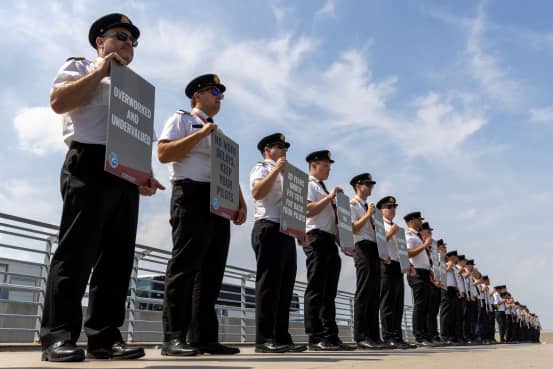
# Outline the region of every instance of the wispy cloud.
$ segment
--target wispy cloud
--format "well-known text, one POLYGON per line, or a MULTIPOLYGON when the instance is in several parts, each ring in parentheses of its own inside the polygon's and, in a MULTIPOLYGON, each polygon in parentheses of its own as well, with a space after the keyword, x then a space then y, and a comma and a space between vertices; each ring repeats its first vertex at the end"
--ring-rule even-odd
POLYGON ((553 107, 545 107, 541 108, 536 108, 530 109, 529 113, 530 117, 530 121, 538 123, 544 123, 553 124, 553 107))
POLYGON ((326 1, 322 7, 317 11, 316 16, 316 17, 323 18, 335 18, 336 16, 335 12, 336 10, 336 5, 334 0, 326 0, 326 1))
POLYGON ((12 121, 18 137, 19 148, 21 151, 30 152, 41 156, 55 152, 64 152, 67 148, 62 139, 62 128, 60 116, 54 113, 50 107, 33 107, 20 110, 12 121))

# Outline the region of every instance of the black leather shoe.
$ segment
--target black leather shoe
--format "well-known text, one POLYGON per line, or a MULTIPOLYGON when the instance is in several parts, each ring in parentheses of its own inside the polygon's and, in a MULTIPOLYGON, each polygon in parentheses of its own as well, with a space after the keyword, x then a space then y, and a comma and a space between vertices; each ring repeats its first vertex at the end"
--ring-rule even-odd
POLYGON ((145 355, 144 349, 139 347, 128 347, 125 343, 121 342, 115 342, 112 346, 104 347, 94 347, 89 346, 87 349, 87 358, 96 359, 128 360, 133 359, 137 359, 145 355))
POLYGON ((409 345, 404 342, 396 340, 393 340, 388 342, 388 345, 390 349, 408 349, 410 348, 409 345))
POLYGON ((356 350, 356 346, 349 345, 344 343, 338 336, 332 336, 334 337, 330 337, 328 340, 335 345, 337 345, 341 351, 352 351, 356 350))
POLYGON ((357 346, 359 349, 372 350, 379 350, 384 349, 384 345, 382 344, 377 343, 371 340, 363 340, 357 342, 357 346))
POLYGON ((310 343, 309 346, 309 350, 316 351, 340 351, 341 347, 340 346, 325 340, 326 341, 321 341, 317 343, 310 343))
POLYGON ((290 346, 288 345, 281 345, 270 343, 265 343, 263 344, 256 344, 255 348, 255 352, 258 353, 283 353, 288 351, 290 346))
POLYGON ((433 347, 433 344, 429 341, 425 339, 424 340, 418 341, 416 341, 416 345, 420 347, 433 347))
POLYGON ((232 355, 240 353, 239 348, 224 345, 220 343, 216 342, 217 343, 209 343, 209 344, 196 347, 199 352, 203 354, 208 353, 206 354, 219 355, 232 355))
POLYGON ((173 339, 168 342, 164 342, 161 349, 161 355, 168 356, 193 356, 198 354, 199 352, 197 349, 192 347, 179 339, 173 339))
POLYGON ((288 345, 288 352, 296 353, 305 351, 307 350, 307 346, 303 344, 296 344, 292 343, 288 345))
POLYGON ((116 342, 112 345, 107 347, 100 347, 88 346, 86 353, 86 357, 92 359, 100 359, 123 360, 127 360, 136 359, 140 358, 145 355, 143 347, 128 347, 125 343, 121 342, 116 342))
POLYGON ((43 350, 41 359, 42 361, 63 362, 80 362, 85 359, 85 355, 84 350, 78 347, 74 343, 67 341, 58 341, 48 346, 47 350, 43 350))

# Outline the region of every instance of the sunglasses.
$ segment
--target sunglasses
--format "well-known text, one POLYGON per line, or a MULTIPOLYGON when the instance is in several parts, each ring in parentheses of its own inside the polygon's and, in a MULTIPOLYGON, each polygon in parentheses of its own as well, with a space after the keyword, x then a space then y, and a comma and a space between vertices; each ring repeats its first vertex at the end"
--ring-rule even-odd
POLYGON ((224 95, 218 88, 214 87, 210 88, 209 88, 199 91, 202 92, 210 92, 213 96, 218 97, 219 97, 222 99, 224 99, 224 95))
POLYGON ((104 38, 115 37, 119 40, 123 42, 125 42, 129 40, 131 41, 133 47, 137 47, 138 43, 137 39, 130 35, 124 32, 120 31, 116 31, 116 32, 107 33, 102 36, 104 38))

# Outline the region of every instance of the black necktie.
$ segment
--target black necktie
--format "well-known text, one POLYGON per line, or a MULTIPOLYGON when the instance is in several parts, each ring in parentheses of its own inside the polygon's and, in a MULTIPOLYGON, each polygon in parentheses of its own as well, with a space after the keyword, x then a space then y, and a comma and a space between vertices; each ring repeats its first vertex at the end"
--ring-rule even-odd
MULTIPOLYGON (((432 267, 433 263, 431 255, 430 249, 426 248, 425 250, 430 263, 430 267, 431 265, 432 267)), ((421 240, 422 242, 422 238, 420 233, 417 233, 418 236, 421 240)))
POLYGON ((214 123, 214 121, 212 117, 209 117, 205 120, 210 123, 214 123))
MULTIPOLYGON (((331 204, 334 211, 335 216, 335 220, 337 224, 338 223, 337 212, 337 207, 334 201, 331 200, 331 204)), ((323 181, 319 181, 319 183, 324 191, 325 193, 329 194, 329 192, 326 187, 326 186, 323 181)))
POLYGON ((368 204, 366 203, 362 206, 364 206, 365 211, 368 211, 368 204))

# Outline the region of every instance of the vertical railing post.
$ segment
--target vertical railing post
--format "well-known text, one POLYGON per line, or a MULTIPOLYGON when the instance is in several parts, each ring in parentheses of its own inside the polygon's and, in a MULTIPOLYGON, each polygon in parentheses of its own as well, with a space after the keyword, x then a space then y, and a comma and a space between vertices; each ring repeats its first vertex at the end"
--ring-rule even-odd
POLYGON ((240 328, 240 339, 242 343, 246 342, 246 282, 248 277, 244 275, 241 279, 240 300, 241 311, 240 328))
POLYGON ((136 291, 137 287, 137 283, 139 264, 140 260, 146 256, 149 252, 145 251, 141 252, 135 252, 133 266, 129 282, 129 289, 128 306, 127 343, 134 343, 135 322, 136 300, 137 295, 136 291))
POLYGON ((355 317, 354 316, 354 296, 350 296, 349 301, 349 322, 352 340, 353 341, 355 341, 354 322, 355 317))
POLYGON ((51 237, 46 240, 45 253, 42 264, 40 269, 41 271, 39 282, 40 291, 38 293, 38 298, 37 305, 33 343, 38 344, 40 343, 40 331, 43 312, 44 308, 44 304, 46 288, 46 284, 50 267, 51 258, 52 254, 52 244, 56 242, 56 238, 51 237))

